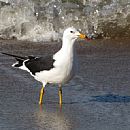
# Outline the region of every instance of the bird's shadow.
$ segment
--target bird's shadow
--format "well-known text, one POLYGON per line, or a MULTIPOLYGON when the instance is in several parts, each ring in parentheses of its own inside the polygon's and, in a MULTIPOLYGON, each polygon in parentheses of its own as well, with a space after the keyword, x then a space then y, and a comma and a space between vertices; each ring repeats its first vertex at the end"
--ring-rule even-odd
POLYGON ((91 99, 88 101, 94 102, 92 101, 99 102, 107 102, 111 103, 115 102, 122 103, 126 103, 130 102, 130 96, 122 96, 114 94, 104 94, 106 95, 92 96, 91 95, 91 99))

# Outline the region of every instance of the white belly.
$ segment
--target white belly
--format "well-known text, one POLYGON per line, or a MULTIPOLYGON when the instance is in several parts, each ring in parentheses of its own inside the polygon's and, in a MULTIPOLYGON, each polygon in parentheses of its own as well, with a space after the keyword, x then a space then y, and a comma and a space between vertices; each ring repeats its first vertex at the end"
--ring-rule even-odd
POLYGON ((72 79, 73 76, 75 75, 77 67, 75 63, 73 62, 69 64, 64 65, 66 64, 62 64, 62 66, 59 66, 48 71, 43 71, 36 73, 35 78, 36 79, 41 82, 52 83, 59 83, 63 84, 67 82, 72 79))

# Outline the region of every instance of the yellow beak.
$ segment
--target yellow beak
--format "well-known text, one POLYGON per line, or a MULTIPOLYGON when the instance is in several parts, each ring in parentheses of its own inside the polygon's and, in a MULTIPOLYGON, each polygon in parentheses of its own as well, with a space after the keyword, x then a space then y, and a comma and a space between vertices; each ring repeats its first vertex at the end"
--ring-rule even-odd
POLYGON ((86 35, 80 33, 79 37, 82 39, 85 39, 86 37, 86 35))
POLYGON ((91 39, 89 38, 84 34, 80 33, 79 38, 89 40, 91 39))

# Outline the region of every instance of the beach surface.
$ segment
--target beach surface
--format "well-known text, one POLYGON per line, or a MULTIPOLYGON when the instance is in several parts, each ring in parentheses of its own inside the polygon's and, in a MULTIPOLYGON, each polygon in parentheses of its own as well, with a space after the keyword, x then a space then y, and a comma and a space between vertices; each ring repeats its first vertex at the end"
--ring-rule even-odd
MULTIPOLYGON (((83 42, 81 41, 76 43, 76 49, 78 54, 79 66, 79 71, 75 77, 67 84, 63 86, 63 104, 62 109, 59 108, 58 101, 58 89, 57 85, 47 85, 45 89, 45 94, 43 100, 43 105, 40 107, 38 103, 39 98, 39 94, 42 84, 35 80, 30 74, 25 71, 17 69, 12 68, 11 65, 15 62, 14 58, 4 55, 0 54, 0 130, 129 130, 130 128, 130 39, 118 39, 116 40, 96 40, 88 42, 83 42)), ((0 40, 0 52, 6 52, 22 56, 30 55, 34 55, 38 56, 47 55, 51 53, 54 53, 60 49, 61 45, 60 43, 35 43, 22 41, 10 40, 0 40)))

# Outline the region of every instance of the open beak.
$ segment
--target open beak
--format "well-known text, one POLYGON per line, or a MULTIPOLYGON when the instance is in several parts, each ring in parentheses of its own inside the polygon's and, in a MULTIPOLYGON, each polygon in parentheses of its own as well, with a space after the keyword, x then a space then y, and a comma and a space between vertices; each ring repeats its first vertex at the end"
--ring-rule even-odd
POLYGON ((79 38, 87 40, 92 40, 89 38, 84 34, 81 34, 80 32, 79 38))

